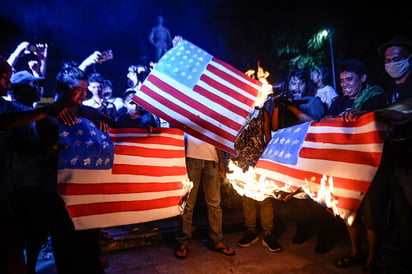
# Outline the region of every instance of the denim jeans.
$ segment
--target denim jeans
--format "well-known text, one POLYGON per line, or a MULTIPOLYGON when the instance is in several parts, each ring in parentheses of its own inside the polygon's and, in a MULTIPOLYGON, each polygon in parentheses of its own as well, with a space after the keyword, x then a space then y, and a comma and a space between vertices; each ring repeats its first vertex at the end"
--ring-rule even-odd
POLYGON ((258 201, 248 197, 242 195, 242 201, 244 220, 244 224, 247 230, 256 230, 257 215, 258 209, 260 212, 260 223, 264 232, 264 236, 272 233, 274 224, 274 212, 272 200, 271 198, 267 198, 262 201, 258 201))
POLYGON ((218 162, 190 158, 186 158, 186 165, 189 179, 193 182, 193 187, 190 192, 186 206, 180 220, 180 231, 176 238, 179 243, 188 246, 190 245, 192 230, 192 226, 193 210, 196 203, 199 187, 202 184, 205 201, 207 206, 208 230, 209 239, 211 244, 215 245, 222 241, 223 237, 222 226, 221 190, 221 183, 218 162))

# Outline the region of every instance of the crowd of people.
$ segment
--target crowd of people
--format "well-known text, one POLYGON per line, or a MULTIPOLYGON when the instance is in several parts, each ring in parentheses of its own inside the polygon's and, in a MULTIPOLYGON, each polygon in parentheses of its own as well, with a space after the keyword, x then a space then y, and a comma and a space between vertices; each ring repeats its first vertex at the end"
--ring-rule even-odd
MULTIPOLYGON (((8 58, 0 57, 0 129, 1 143, 0 176, 0 218, 4 221, 0 229, 2 244, 0 250, 0 273, 35 273, 36 263, 42 245, 51 237, 56 266, 58 273, 104 273, 107 263, 102 253, 101 238, 111 238, 100 229, 75 230, 64 202, 57 190, 58 150, 67 148, 58 144, 58 124, 70 126, 87 118, 105 133, 113 127, 132 127, 150 130, 166 125, 161 118, 139 106, 132 98, 139 95, 140 87, 151 69, 143 64, 131 65, 125 76, 126 86, 122 98, 114 96, 111 81, 98 72, 86 73, 89 66, 101 62, 101 52, 95 51, 81 62, 65 62, 57 75, 52 103, 39 106, 43 94, 47 68, 48 44, 32 44, 22 41, 8 58), (28 62, 28 70, 15 71, 15 65, 24 54, 33 54, 33 59, 28 62)), ((383 231, 389 227, 399 231, 399 273, 411 272, 408 249, 412 243, 412 191, 411 162, 407 159, 412 152, 412 85, 411 66, 412 42, 404 37, 395 37, 378 48, 385 70, 392 80, 389 87, 369 82, 366 64, 359 59, 340 60, 336 71, 341 90, 335 90, 330 83, 330 74, 326 66, 320 64, 306 69, 290 68, 285 90, 268 96, 266 101, 237 139, 236 148, 238 154, 229 156, 245 171, 253 168, 271 137, 271 132, 301 123, 335 117, 351 121, 368 112, 375 112, 378 118, 389 125, 384 146, 382 160, 375 177, 359 208, 354 223, 347 226, 352 249, 334 262, 339 269, 363 264, 365 273, 379 273, 380 246, 383 231), (361 243, 364 236, 367 240, 367 248, 361 243)), ((186 163, 189 179, 194 183, 179 222, 179 232, 176 236, 177 247, 174 255, 182 260, 188 256, 191 247, 193 211, 201 188, 207 205, 209 248, 226 256, 234 256, 236 251, 224 242, 222 228, 221 183, 228 170, 222 152, 214 146, 185 133, 186 163)), ((296 233, 291 241, 296 244, 303 243, 312 233, 317 234, 316 253, 330 252, 334 244, 334 231, 328 225, 335 218, 326 209, 315 202, 304 192, 287 195, 287 205, 306 216, 296 221, 296 233)), ((282 248, 274 236, 275 208, 271 197, 259 202, 242 195, 245 234, 236 244, 243 249, 258 241, 261 227, 263 244, 272 252, 282 252, 282 248)), ((171 40, 160 16, 159 24, 151 36, 155 45, 155 34, 161 31, 168 42, 158 50, 157 61, 171 45, 179 42, 171 40)))

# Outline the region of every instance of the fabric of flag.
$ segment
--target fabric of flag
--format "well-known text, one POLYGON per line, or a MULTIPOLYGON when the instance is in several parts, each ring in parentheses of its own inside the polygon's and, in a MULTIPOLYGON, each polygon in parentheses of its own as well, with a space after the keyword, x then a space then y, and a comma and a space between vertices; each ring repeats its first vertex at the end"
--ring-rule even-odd
POLYGON ((291 193, 302 187, 310 192, 312 197, 316 199, 320 191, 330 191, 336 207, 334 211, 346 221, 351 224, 358 208, 374 177, 381 159, 386 126, 376 121, 374 112, 360 117, 356 122, 344 122, 341 117, 328 119, 318 122, 308 122, 276 131, 268 145, 262 154, 256 166, 256 174, 275 184, 278 190, 291 193), (322 190, 321 183, 324 176, 333 180, 332 185, 327 181, 322 190))
POLYGON ((95 127, 93 123, 86 119, 81 119, 81 122, 73 126, 59 126, 59 142, 68 145, 69 149, 59 152, 58 190, 65 202, 76 229, 83 229, 107 227, 140 223, 177 216, 182 212, 183 198, 190 189, 185 163, 184 136, 182 130, 169 128, 153 129, 157 132, 149 132, 145 129, 130 128, 118 129, 111 129, 110 134, 104 133, 95 127))
POLYGON ((183 39, 182 41, 163 55, 144 82, 140 90, 133 99, 135 101, 146 109, 162 118, 175 127, 179 128, 195 137, 211 144, 228 153, 235 154, 234 143, 239 132, 248 122, 248 117, 253 111, 257 100, 262 94, 261 89, 262 83, 248 76, 226 63, 214 57, 202 49, 183 39))

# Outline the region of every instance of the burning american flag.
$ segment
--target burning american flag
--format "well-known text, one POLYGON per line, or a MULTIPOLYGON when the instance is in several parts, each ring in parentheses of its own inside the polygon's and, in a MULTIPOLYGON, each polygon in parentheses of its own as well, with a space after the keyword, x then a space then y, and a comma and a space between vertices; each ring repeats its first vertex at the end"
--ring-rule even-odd
POLYGON ((178 44, 167 52, 159 61, 144 82, 140 90, 133 100, 149 111, 157 115, 176 127, 195 137, 211 144, 228 153, 235 154, 234 143, 239 132, 248 122, 255 107, 261 105, 272 90, 258 81, 248 76, 229 65, 214 57, 205 51, 183 39, 178 44))
POLYGON ((59 142, 69 146, 69 150, 62 150, 59 154, 58 188, 77 230, 83 229, 107 227, 146 222, 176 216, 181 213, 183 196, 192 188, 187 176, 185 163, 184 136, 182 130, 166 128, 154 129, 158 132, 149 133, 146 129, 111 129, 110 135, 97 129, 92 122, 82 118, 81 122, 71 127, 60 125, 59 142))
POLYGON ((242 180, 240 175, 229 177, 234 187, 240 189, 243 194, 248 191, 255 194, 244 194, 252 197, 257 197, 261 199, 270 196, 276 197, 276 192, 280 191, 288 193, 293 193, 300 189, 304 190, 314 200, 325 204, 333 209, 333 212, 341 217, 350 224, 353 222, 356 212, 374 177, 381 160, 386 125, 376 121, 374 112, 360 117, 356 122, 344 122, 341 117, 326 119, 319 122, 309 122, 275 131, 271 140, 259 159, 254 170, 249 170, 246 174, 246 179, 242 180))

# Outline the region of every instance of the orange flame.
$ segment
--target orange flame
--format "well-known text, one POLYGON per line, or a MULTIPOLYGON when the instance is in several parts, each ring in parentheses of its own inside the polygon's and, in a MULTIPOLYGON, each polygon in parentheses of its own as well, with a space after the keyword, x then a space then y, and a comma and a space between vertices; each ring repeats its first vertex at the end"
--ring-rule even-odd
POLYGON ((257 73, 254 69, 250 69, 244 73, 247 75, 255 79, 259 80, 262 84, 262 86, 258 95, 255 102, 255 107, 262 107, 268 96, 268 95, 273 93, 273 90, 272 85, 269 84, 267 80, 270 74, 268 71, 264 71, 264 70, 260 65, 260 61, 258 61, 258 68, 257 73))
MULTIPOLYGON (((292 197, 299 197, 301 198, 306 196, 312 199, 316 202, 328 208, 333 215, 337 215, 343 217, 348 214, 345 212, 341 212, 337 206, 338 202, 333 194, 334 187, 333 182, 333 177, 328 178, 325 174, 320 181, 320 184, 316 183, 314 177, 310 180, 305 179, 305 183, 298 189, 294 192, 290 192, 291 185, 286 183, 283 187, 281 187, 273 181, 263 176, 258 176, 253 167, 249 167, 247 171, 243 172, 241 168, 237 166, 236 162, 229 159, 228 164, 228 168, 229 172, 226 174, 226 178, 239 195, 249 197, 258 201, 262 201, 268 197, 272 197, 276 199, 287 200, 292 197)), ((353 219, 350 215, 347 220, 350 225, 353 221, 353 219)))

